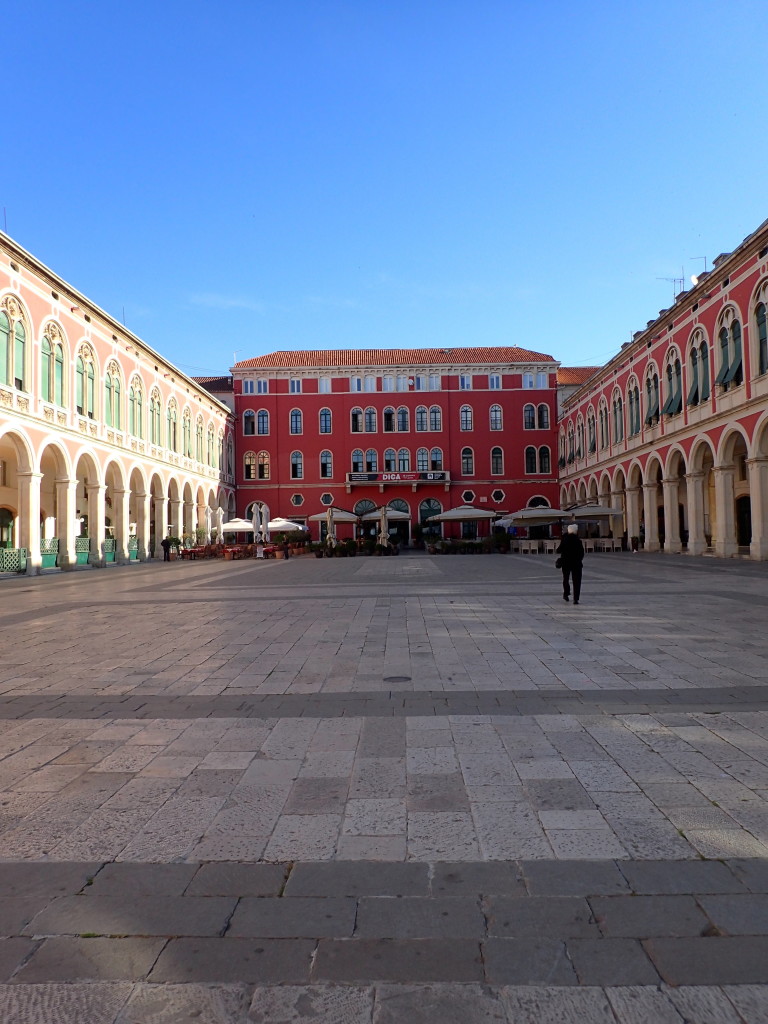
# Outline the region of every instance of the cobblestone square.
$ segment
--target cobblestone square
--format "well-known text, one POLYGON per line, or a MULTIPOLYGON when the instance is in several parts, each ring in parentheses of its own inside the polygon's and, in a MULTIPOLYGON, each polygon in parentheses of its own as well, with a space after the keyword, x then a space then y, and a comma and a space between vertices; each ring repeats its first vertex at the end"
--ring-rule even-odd
POLYGON ((563 603, 552 557, 503 555, 452 557, 412 553, 393 558, 146 564, 2 581, 0 695, 0 1019, 115 1024, 192 1020, 197 1009, 213 1024, 265 1022, 528 1021, 765 1021, 768 1017, 765 968, 768 937, 768 637, 764 625, 768 581, 759 562, 626 553, 588 555, 580 606, 563 603))

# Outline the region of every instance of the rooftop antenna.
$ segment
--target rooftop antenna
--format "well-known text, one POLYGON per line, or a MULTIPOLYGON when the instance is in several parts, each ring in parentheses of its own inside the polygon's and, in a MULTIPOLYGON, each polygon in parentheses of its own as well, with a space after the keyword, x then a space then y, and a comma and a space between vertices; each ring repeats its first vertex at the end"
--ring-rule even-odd
POLYGON ((657 277, 657 280, 663 280, 672 283, 673 287, 673 303, 679 293, 684 290, 685 280, 685 275, 684 270, 681 266, 681 277, 657 277))
MULTIPOLYGON (((706 255, 701 257, 690 257, 689 260, 704 260, 704 274, 708 273, 707 260, 706 255)), ((695 275, 691 275, 691 281, 695 287, 699 281, 699 276, 695 275)))

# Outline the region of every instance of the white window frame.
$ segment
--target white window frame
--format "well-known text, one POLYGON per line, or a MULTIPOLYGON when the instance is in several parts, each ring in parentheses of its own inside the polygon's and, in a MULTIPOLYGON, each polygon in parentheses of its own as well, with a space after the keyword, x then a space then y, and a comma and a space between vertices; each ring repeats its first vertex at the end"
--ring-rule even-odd
POLYGON ((302 394, 302 379, 300 378, 293 377, 289 379, 289 394, 302 394))

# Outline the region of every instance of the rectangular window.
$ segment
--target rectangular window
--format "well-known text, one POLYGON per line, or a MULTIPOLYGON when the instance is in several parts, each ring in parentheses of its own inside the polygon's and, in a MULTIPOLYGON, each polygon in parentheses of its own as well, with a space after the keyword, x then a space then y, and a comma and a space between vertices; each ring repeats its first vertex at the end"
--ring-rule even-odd
POLYGON ((325 394, 331 393, 331 379, 328 377, 320 377, 318 380, 318 393, 325 394))
POLYGON ((409 386, 409 378, 404 375, 398 375, 396 383, 397 387, 397 391, 407 391, 409 386))
POLYGON ((462 390, 470 390, 472 387, 472 379, 471 375, 461 374, 459 377, 459 388, 462 390))
POLYGON ((302 390, 302 382, 300 378, 290 378, 289 390, 291 394, 300 394, 302 390))
POLYGON ((426 376, 422 375, 417 375, 414 379, 414 384, 415 390, 422 391, 427 390, 427 380, 426 376))
POLYGON ((243 394, 255 394, 255 381, 252 379, 247 379, 243 381, 243 394))
POLYGON ((350 392, 360 392, 363 390, 362 383, 362 378, 358 377, 351 377, 350 380, 350 392))
POLYGON ((536 379, 536 387, 539 389, 544 389, 548 387, 548 374, 545 372, 538 372, 536 379))
POLYGON ((501 390, 501 374, 489 374, 489 389, 494 390, 501 390))
POLYGON ((431 374, 429 377, 429 391, 436 391, 441 390, 441 379, 440 375, 436 374, 431 374))
POLYGON ((258 379, 256 382, 256 393, 261 394, 268 394, 268 379, 258 379))
POLYGON ((394 390, 394 378, 389 375, 385 375, 382 380, 382 390, 386 392, 390 392, 394 390))
POLYGON ((365 386, 365 391, 371 393, 377 391, 376 384, 376 377, 370 375, 365 377, 364 388, 365 386))
POLYGON ((525 389, 533 389, 534 385, 534 375, 531 373, 524 373, 522 380, 522 387, 525 389))

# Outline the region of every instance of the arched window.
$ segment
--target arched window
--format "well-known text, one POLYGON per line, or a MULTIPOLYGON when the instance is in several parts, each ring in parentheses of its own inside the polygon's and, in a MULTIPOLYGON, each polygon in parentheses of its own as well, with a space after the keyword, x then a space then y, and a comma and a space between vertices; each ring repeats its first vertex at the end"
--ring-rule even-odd
POLYGON ((646 398, 647 402, 646 409, 645 424, 650 425, 659 421, 659 378, 657 372, 651 372, 646 378, 646 398))
POLYGON ((243 432, 244 436, 250 436, 255 435, 256 427, 256 418, 253 410, 246 410, 243 415, 243 432))
POLYGON ((330 451, 324 450, 320 456, 320 478, 330 479, 333 475, 333 470, 332 455, 330 451))
POLYGON ((709 350, 707 340, 702 340, 699 349, 700 383, 700 399, 702 402, 709 400, 711 392, 710 385, 709 350))
POLYGON ((443 453, 441 448, 432 448, 430 454, 430 471, 435 472, 443 471, 443 453))
POLYGON ((394 449, 389 448, 384 451, 384 462, 383 471, 386 473, 391 473, 396 471, 396 454, 394 449))
POLYGON ((526 474, 535 474, 537 471, 537 451, 535 447, 530 446, 525 448, 525 470, 526 474))
POLYGON ((258 411, 256 419, 256 429, 258 434, 263 436, 270 434, 269 412, 263 409, 258 411))
POLYGON ((353 507, 353 511, 355 515, 361 517, 367 514, 367 513, 375 511, 377 507, 375 503, 369 499, 360 499, 353 507))
POLYGON ((439 515, 443 510, 441 503, 437 500, 433 498, 429 498, 420 502, 419 507, 419 523, 428 530, 439 533, 442 525, 438 522, 428 522, 431 516, 439 515))
POLYGON ((362 432, 363 426, 363 416, 362 409, 358 407, 352 409, 351 414, 351 432, 362 432))
POLYGON ((427 417, 427 410, 425 406, 418 406, 415 412, 415 425, 416 431, 426 431, 428 422, 427 417))
POLYGON ((383 412, 383 428, 384 432, 393 432, 395 429, 395 410, 391 407, 386 407, 383 412))
POLYGON ((143 428, 143 394, 142 385, 140 379, 136 377, 132 380, 129 392, 129 433, 134 436, 141 439, 144 435, 143 428))
POLYGON ((401 432, 409 430, 409 416, 408 409, 404 407, 399 407, 397 411, 397 430, 401 432))
POLYGON ((290 413, 290 434, 301 434, 303 431, 303 419, 301 410, 297 409, 293 409, 290 413))
POLYGON ((161 401, 159 392, 153 391, 150 401, 150 443, 156 445, 161 445, 161 401))
POLYGON ((410 453, 408 449, 402 448, 398 451, 397 462, 397 468, 398 472, 410 472, 410 453))
POLYGON ((53 354, 51 342, 48 337, 43 337, 41 348, 41 395, 43 400, 47 402, 52 401, 52 384, 53 354))
POLYGON ((63 347, 60 341, 61 335, 57 325, 51 323, 46 327, 41 346, 41 395, 44 401, 53 403, 61 408, 64 404, 64 356, 63 347))
POLYGON ((188 458, 192 458, 192 433, 191 418, 189 410, 185 410, 182 419, 182 454, 188 458))
POLYGON ((400 498, 395 498, 388 502, 388 507, 394 511, 406 513, 410 515, 410 509, 406 501, 400 498))
POLYGON ((535 406, 531 404, 526 404, 524 407, 524 429, 531 430, 536 428, 536 415, 535 406))
POLYGON ((359 449, 354 449, 351 455, 351 471, 354 473, 359 473, 363 472, 363 452, 359 449))
POLYGON ((369 406, 365 411, 365 415, 364 419, 366 432, 376 432, 377 428, 376 417, 376 410, 369 406))
POLYGON ((588 413, 587 427, 588 431, 588 452, 591 454, 595 453, 596 449, 596 427, 594 413, 591 409, 588 413))
POLYGON ((365 472, 374 473, 378 472, 378 458, 376 450, 372 449, 368 449, 365 454, 365 472))
POLYGON ((199 462, 203 462, 204 445, 204 426, 202 417, 198 417, 196 424, 195 453, 196 460, 199 462))
POLYGON ((303 457, 302 453, 298 451, 292 452, 290 457, 291 469, 291 479, 303 479, 303 457))
POLYGON ((9 385, 11 378, 10 364, 11 348, 10 342, 11 330, 10 320, 7 314, 4 310, 0 310, 0 384, 9 385))
POLYGON ((465 405, 460 408, 460 429, 463 431, 471 431, 473 428, 473 412, 472 407, 465 405))
POLYGON ((76 408, 78 413, 93 419, 95 415, 95 368, 91 355, 84 351, 78 357, 76 363, 76 408))
POLYGON ((178 453, 178 417, 177 408, 174 402, 170 402, 167 410, 166 439, 167 448, 178 453))
POLYGON ((550 449, 546 446, 539 447, 539 473, 547 475, 551 473, 551 460, 550 449))
POLYGON ((503 465, 503 450, 499 446, 491 448, 491 475, 503 475, 504 468, 503 465))
POLYGON ((756 306, 755 315, 758 349, 758 373, 762 375, 768 372, 768 330, 766 316, 766 305, 763 301, 756 306))
POLYGON ((429 454, 427 449, 422 447, 422 448, 417 449, 416 456, 416 472, 425 473, 429 471, 429 454))
POLYGON ((206 460, 209 467, 216 468, 216 451, 215 434, 213 425, 209 424, 207 431, 207 456, 206 460))
POLYGON ((234 444, 232 435, 231 434, 227 436, 226 445, 226 454, 227 476, 231 478, 234 474, 234 444))
POLYGON ((26 391, 25 380, 26 382, 26 332, 23 322, 20 320, 16 322, 14 333, 14 355, 13 378, 16 389, 22 391, 26 391))
POLYGON ((322 434, 330 434, 332 431, 332 415, 330 409, 326 408, 320 409, 319 420, 319 432, 322 434))
POLYGON ((722 386, 724 391, 728 390, 730 386, 739 386, 743 381, 742 346, 742 334, 739 320, 735 316, 735 311, 731 307, 723 314, 724 320, 718 336, 720 344, 721 365, 714 383, 722 386))
POLYGON ((256 479, 256 474, 257 460, 254 452, 247 452, 244 456, 244 480, 252 480, 256 479))
POLYGON ((623 441, 624 435, 623 406, 623 401, 620 395, 616 394, 613 400, 613 433, 614 443, 619 443, 623 441))
POLYGON ((440 407, 436 406, 430 407, 429 415, 430 431, 442 431, 442 416, 440 407))
POLYGON ((537 420, 539 429, 549 429, 550 423, 550 411, 548 405, 542 403, 537 406, 537 420))
POLYGON ((495 404, 490 407, 490 429, 495 431, 503 429, 503 417, 501 405, 495 404))
POLYGON ((474 475, 474 455, 472 449, 468 447, 466 447, 461 450, 461 471, 462 475, 474 475))
POLYGON ((262 480, 266 480, 270 479, 270 458, 269 453, 265 451, 261 451, 258 456, 258 462, 257 466, 258 472, 258 479, 262 480))

